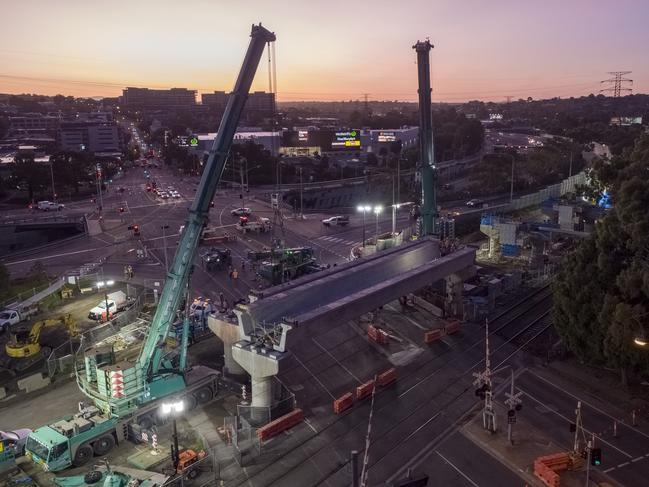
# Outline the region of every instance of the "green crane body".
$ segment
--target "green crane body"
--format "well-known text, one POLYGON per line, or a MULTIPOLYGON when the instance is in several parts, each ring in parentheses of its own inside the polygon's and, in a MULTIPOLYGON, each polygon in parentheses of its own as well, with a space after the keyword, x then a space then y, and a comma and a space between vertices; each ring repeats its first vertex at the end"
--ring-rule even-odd
POLYGON ((81 407, 79 412, 50 425, 39 428, 27 437, 26 454, 46 470, 56 471, 85 464, 94 455, 102 456, 115 445, 130 435, 130 426, 137 421, 139 425, 145 414, 154 415, 163 398, 188 399, 201 403, 211 399, 217 386, 218 372, 203 366, 186 368, 187 324, 185 320, 178 364, 168 357, 166 341, 175 320, 183 296, 187 289, 202 229, 229 153, 239 119, 244 108, 253 79, 266 44, 275 41, 275 35, 260 25, 253 25, 250 43, 207 160, 197 192, 189 211, 188 218, 164 285, 156 311, 137 359, 115 363, 114 350, 98 347, 84 351, 85 371, 77 371, 77 381, 81 391, 91 399, 95 406, 81 407))

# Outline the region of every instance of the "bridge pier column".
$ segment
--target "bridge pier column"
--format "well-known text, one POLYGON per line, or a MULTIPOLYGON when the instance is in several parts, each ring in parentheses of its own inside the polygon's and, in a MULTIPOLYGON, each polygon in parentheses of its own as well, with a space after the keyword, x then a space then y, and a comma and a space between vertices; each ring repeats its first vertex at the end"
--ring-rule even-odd
POLYGON ((223 374, 237 380, 244 380, 246 375, 246 370, 233 359, 232 352, 232 345, 241 339, 239 332, 239 325, 218 319, 213 315, 208 316, 208 325, 212 332, 222 340, 224 348, 224 367, 223 374))
POLYGON ((451 274, 445 277, 445 315, 449 317, 461 317, 462 313, 462 301, 463 281, 462 277, 457 274, 451 274))
POLYGON ((252 387, 251 394, 251 419, 261 424, 271 420, 271 409, 274 405, 273 394, 274 378, 279 372, 280 361, 284 354, 263 347, 254 345, 246 341, 239 341, 232 346, 232 357, 250 374, 252 387))

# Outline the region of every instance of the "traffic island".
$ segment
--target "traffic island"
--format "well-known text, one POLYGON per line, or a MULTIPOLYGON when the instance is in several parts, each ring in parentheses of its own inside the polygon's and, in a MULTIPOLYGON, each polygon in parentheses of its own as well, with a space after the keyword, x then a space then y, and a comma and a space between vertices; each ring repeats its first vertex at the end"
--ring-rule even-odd
MULTIPOLYGON (((482 415, 477 413, 459 431, 467 438, 499 461, 526 481, 529 486, 545 486, 546 484, 535 476, 534 462, 540 457, 548 457, 561 452, 566 452, 566 448, 557 444, 542 432, 517 415, 512 443, 507 440, 506 425, 504 431, 502 424, 496 433, 491 433, 483 428, 482 415)), ((569 471, 565 470, 560 473, 560 487, 583 487, 585 476, 584 471, 569 471)), ((594 481, 607 482, 612 485, 616 485, 602 473, 591 469, 590 477, 594 481)), ((508 417, 506 408, 499 404, 494 404, 497 416, 501 421, 508 417)))

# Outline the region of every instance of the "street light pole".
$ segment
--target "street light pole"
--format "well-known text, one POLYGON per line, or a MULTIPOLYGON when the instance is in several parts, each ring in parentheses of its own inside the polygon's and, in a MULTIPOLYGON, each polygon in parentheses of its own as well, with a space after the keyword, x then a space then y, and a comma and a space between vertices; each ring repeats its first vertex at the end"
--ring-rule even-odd
POLYGON ((361 211, 363 215, 362 237, 362 246, 365 247, 366 235, 366 213, 370 211, 372 207, 365 205, 359 205, 357 209, 360 213, 361 211))
POLYGON ((54 182, 53 165, 53 160, 50 160, 50 164, 51 180, 52 188, 53 202, 56 202, 56 195, 54 182))
POLYGON ((166 234, 165 230, 169 228, 169 225, 162 225, 161 227, 163 234, 163 245, 164 249, 165 265, 165 271, 168 272, 168 260, 167 253, 166 238, 166 234))
POLYGON ((378 219, 383 207, 377 206, 375 206, 377 207, 374 207, 374 212, 376 216, 376 231, 375 242, 375 246, 378 246, 379 226, 378 219))

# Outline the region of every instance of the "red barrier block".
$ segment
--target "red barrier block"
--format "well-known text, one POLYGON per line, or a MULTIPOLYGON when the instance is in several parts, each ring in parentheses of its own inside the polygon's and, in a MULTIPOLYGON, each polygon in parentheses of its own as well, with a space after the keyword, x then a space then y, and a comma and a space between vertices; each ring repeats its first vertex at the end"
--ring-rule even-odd
POLYGON ((447 322, 444 328, 447 335, 450 335, 455 333, 459 331, 461 326, 461 324, 459 320, 453 320, 447 322))
POLYGON ((442 329, 437 329, 435 330, 431 330, 424 333, 424 343, 429 344, 441 339, 442 335, 442 329))
POLYGON ((386 386, 396 381, 397 378, 396 369, 392 368, 379 375, 377 381, 380 386, 386 386))
POLYGON ((353 403, 353 396, 351 392, 350 392, 333 401, 333 409, 335 414, 339 414, 344 411, 352 407, 353 403))
POLYGON ((263 426, 257 430, 257 435, 260 440, 265 440, 277 435, 278 434, 291 428, 304 420, 304 414, 302 410, 298 408, 287 414, 263 426))
POLYGON ((363 399, 371 395, 374 385, 374 380, 371 380, 361 385, 356 388, 356 397, 358 400, 363 399))

